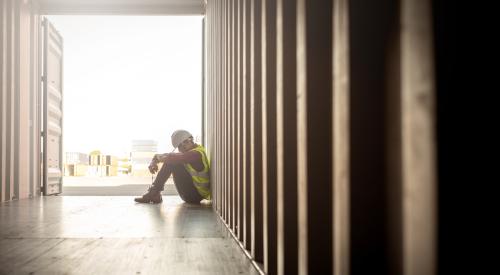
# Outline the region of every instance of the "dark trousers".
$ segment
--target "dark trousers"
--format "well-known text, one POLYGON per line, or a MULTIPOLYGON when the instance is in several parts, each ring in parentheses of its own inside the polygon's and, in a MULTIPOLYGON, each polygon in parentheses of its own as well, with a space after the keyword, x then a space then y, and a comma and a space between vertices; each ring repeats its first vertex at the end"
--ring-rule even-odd
POLYGON ((203 199, 195 187, 191 176, 182 164, 164 164, 158 173, 156 178, 153 183, 153 187, 155 190, 162 191, 164 188, 165 183, 169 177, 173 174, 174 183, 177 190, 182 200, 188 203, 199 203, 203 199))

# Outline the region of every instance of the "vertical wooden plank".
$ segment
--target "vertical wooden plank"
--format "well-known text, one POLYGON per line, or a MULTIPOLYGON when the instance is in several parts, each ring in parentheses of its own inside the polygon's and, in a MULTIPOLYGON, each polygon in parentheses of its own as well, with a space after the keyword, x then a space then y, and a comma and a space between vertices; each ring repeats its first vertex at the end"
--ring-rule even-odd
POLYGON ((225 39, 224 34, 224 17, 223 0, 219 0, 218 6, 219 14, 219 25, 218 29, 219 33, 218 39, 219 47, 219 58, 217 61, 219 68, 219 92, 220 96, 219 101, 219 109, 218 109, 220 125, 219 134, 218 141, 219 139, 219 175, 223 190, 223 194, 222 198, 224 207, 224 213, 223 217, 224 221, 227 221, 227 201, 226 197, 227 193, 227 188, 224 176, 225 172, 224 161, 225 144, 224 143, 224 126, 225 121, 224 116, 225 112, 225 108, 224 104, 225 100, 225 85, 224 62, 225 59, 224 44, 225 39))
POLYGON ((213 30, 213 5, 207 5, 207 27, 208 33, 207 37, 209 48, 208 47, 207 52, 209 63, 207 73, 209 77, 207 79, 209 89, 208 93, 209 101, 209 118, 210 116, 209 125, 209 136, 211 168, 211 182, 215 191, 215 198, 214 196, 216 212, 220 215, 220 207, 219 190, 219 186, 216 180, 216 171, 214 166, 215 160, 215 152, 214 133, 215 129, 214 108, 214 87, 213 89, 214 81, 214 75, 213 56, 214 52, 213 39, 214 35, 213 30))
POLYGON ((276 149, 277 145, 276 138, 276 0, 264 0, 262 4, 262 109, 262 134, 263 140, 262 147, 263 157, 262 164, 263 170, 262 174, 263 196, 263 255, 264 271, 270 274, 277 274, 277 229, 276 192, 277 188, 276 181, 276 149))
POLYGON ((243 241, 244 236, 243 231, 244 224, 243 207, 243 182, 244 178, 243 167, 244 162, 243 161, 244 157, 243 152, 243 99, 244 95, 243 86, 243 37, 243 25, 244 19, 243 15, 244 8, 243 10, 244 0, 239 0, 238 7, 238 16, 239 20, 238 27, 238 47, 239 51, 238 58, 238 91, 239 96, 238 103, 238 130, 239 128, 238 135, 238 192, 238 237, 240 241, 243 241))
POLYGON ((37 123, 40 112, 38 101, 39 89, 41 81, 40 74, 38 68, 40 67, 39 56, 39 28, 40 24, 39 7, 37 2, 31 2, 30 27, 30 58, 31 62, 30 79, 30 106, 29 110, 30 114, 30 156, 29 154, 30 163, 29 196, 32 197, 40 195, 39 184, 39 168, 41 164, 39 154, 40 154, 39 137, 40 130, 39 123, 37 123))
POLYGON ((214 199, 215 209, 220 216, 219 195, 218 185, 215 179, 215 166, 214 168, 215 156, 214 131, 215 127, 214 122, 213 111, 214 107, 213 88, 214 73, 213 64, 213 17, 212 13, 213 5, 207 5, 207 33, 208 31, 207 40, 208 44, 207 55, 208 62, 207 67, 208 67, 207 74, 208 89, 207 96, 209 99, 209 108, 208 112, 209 120, 209 126, 207 130, 209 133, 209 141, 211 169, 211 183, 214 190, 214 199))
POLYGON ((243 167, 244 175, 244 182, 243 193, 244 201, 243 205, 244 209, 244 245, 249 251, 251 247, 251 229, 250 188, 252 177, 250 165, 251 165, 250 159, 251 155, 250 146, 250 86, 250 20, 251 13, 250 7, 250 1, 244 1, 244 31, 243 29, 244 40, 243 44, 244 50, 244 66, 243 70, 244 84, 243 122, 244 128, 244 169, 243 167))
POLYGON ((218 74, 217 78, 218 82, 217 92, 219 95, 217 112, 219 117, 218 142, 219 148, 219 155, 217 159, 219 167, 219 180, 222 185, 222 194, 221 199, 223 202, 224 207, 224 211, 223 220, 226 221, 227 219, 227 202, 226 198, 227 188, 224 178, 224 139, 223 141, 224 135, 224 105, 224 71, 223 64, 224 66, 223 37, 223 20, 224 18, 222 6, 222 0, 217 0, 217 18, 218 22, 217 31, 217 45, 218 57, 216 61, 218 69, 218 74))
POLYGON ((213 99, 213 108, 212 112, 213 120, 213 133, 214 153, 213 151, 214 159, 212 168, 214 175, 214 181, 218 188, 219 214, 222 215, 222 208, 220 183, 218 182, 217 175, 218 174, 217 167, 217 153, 218 147, 216 136, 217 138, 217 114, 215 111, 217 107, 217 95, 216 91, 217 77, 217 69, 215 61, 217 57, 216 38, 216 25, 217 23, 215 1, 213 7, 213 18, 212 35, 213 39, 212 46, 213 44, 212 52, 213 54, 212 59, 213 81, 212 87, 213 99))
MULTIPOLYGON (((204 20, 204 25, 203 29, 205 40, 205 53, 204 57, 205 69, 205 85, 204 90, 206 102, 206 115, 205 140, 205 146, 207 150, 207 157, 212 164, 212 150, 210 133, 212 128, 211 125, 211 110, 210 85, 211 81, 210 72, 210 36, 209 32, 210 24, 210 5, 207 5, 204 20)), ((210 177, 212 196, 212 207, 217 213, 217 201, 216 188, 215 184, 213 180, 213 173, 211 173, 210 177)))
POLYGON ((212 168, 214 176, 214 182, 217 186, 219 215, 222 215, 221 189, 220 183, 217 180, 217 143, 216 139, 217 129, 217 119, 215 110, 217 105, 216 100, 217 99, 216 92, 216 76, 217 78, 216 69, 216 65, 215 61, 217 56, 216 53, 216 38, 215 34, 216 28, 216 16, 215 1, 212 7, 212 25, 211 29, 212 35, 212 51, 211 49, 212 57, 212 116, 213 126, 212 130, 213 148, 213 159, 214 159, 212 168))
POLYGON ((229 112, 230 108, 229 104, 230 94, 230 86, 229 67, 230 49, 228 45, 229 37, 229 16, 228 9, 229 1, 224 1, 223 6, 225 15, 224 18, 225 22, 224 31, 224 47, 225 51, 224 56, 225 87, 224 114, 225 121, 224 126, 224 151, 225 149, 224 158, 224 176, 226 184, 226 203, 228 210, 226 223, 229 224, 231 217, 230 192, 230 186, 229 175, 230 171, 229 158, 229 150, 230 146, 229 139, 229 112))
POLYGON ((5 191, 5 186, 6 160, 5 156, 6 150, 6 100, 7 102, 6 93, 7 88, 6 84, 7 80, 6 79, 7 64, 6 55, 6 46, 7 42, 6 29, 7 22, 6 18, 7 12, 6 6, 8 1, 2 1, 0 4, 0 61, 0 202, 3 202, 3 199, 5 191))
POLYGON ((311 1, 299 0, 298 4, 297 41, 297 97, 298 169, 299 247, 299 273, 304 274, 332 274, 332 246, 323 244, 332 244, 332 193, 331 189, 332 167, 332 111, 332 22, 333 2, 328 0, 320 1, 311 1))
POLYGON ((228 181, 230 182, 229 199, 229 205, 231 209, 231 220, 229 224, 228 224, 230 228, 233 228, 235 213, 233 205, 234 184, 233 177, 234 171, 235 173, 233 158, 233 140, 234 134, 233 123, 234 119, 233 112, 233 103, 235 94, 234 87, 234 80, 233 76, 234 72, 233 64, 234 60, 234 55, 233 38, 234 40, 233 32, 234 22, 233 24, 234 16, 233 9, 234 3, 232 0, 228 5, 229 22, 228 33, 229 38, 228 43, 228 48, 230 49, 229 56, 229 61, 227 65, 229 72, 229 83, 230 97, 228 102, 229 106, 228 116, 229 118, 228 126, 230 130, 228 138, 229 147, 228 162, 230 162, 229 166, 230 172, 229 170, 228 181))
POLYGON ((222 64, 224 64, 220 61, 224 58, 223 55, 222 41, 223 37, 222 27, 223 23, 223 16, 222 11, 221 4, 223 0, 217 0, 217 17, 218 21, 217 30, 217 37, 216 35, 217 45, 218 57, 216 61, 218 70, 218 77, 217 75, 218 86, 217 90, 218 96, 218 103, 217 111, 218 121, 219 125, 217 130, 218 134, 217 138, 218 142, 218 179, 221 185, 221 196, 222 206, 223 210, 222 219, 225 220, 227 208, 226 209, 225 190, 225 185, 223 179, 223 171, 224 171, 222 162, 223 160, 223 144, 222 140, 223 124, 223 112, 221 112, 223 105, 223 71, 222 64))
POLYGON ((236 202, 236 178, 237 172, 236 153, 236 137, 237 133, 236 122, 236 116, 237 108, 236 104, 238 95, 237 91, 236 80, 236 55, 237 51, 236 46, 236 18, 237 14, 235 11, 237 3, 236 1, 231 1, 231 6, 230 10, 231 16, 231 39, 230 43, 231 51, 231 91, 232 95, 231 100, 231 127, 232 131, 231 136, 231 182, 232 186, 231 193, 231 206, 233 213, 233 219, 231 224, 231 228, 236 235, 236 221, 238 217, 237 213, 236 202))
POLYGON ((215 78, 214 55, 215 54, 214 47, 214 24, 213 5, 210 5, 211 9, 210 14, 210 43, 211 47, 210 52, 210 70, 211 78, 210 76, 211 86, 210 96, 211 100, 211 110, 210 114, 211 118, 211 134, 212 152, 211 156, 212 156, 211 166, 212 182, 216 185, 217 209, 220 216, 221 212, 220 199, 220 194, 219 185, 216 179, 216 154, 215 131, 216 127, 215 112, 214 113, 215 107, 215 91, 214 87, 215 83, 215 78))
POLYGON ((14 41, 15 40, 14 33, 15 32, 14 25, 14 14, 15 10, 13 1, 7 1, 6 8, 7 12, 6 19, 6 94, 6 110, 5 117, 6 125, 5 130, 6 137, 5 141, 6 145, 5 150, 5 166, 4 197, 4 201, 11 200, 12 196, 13 170, 13 156, 14 152, 13 139, 13 135, 14 131, 13 126, 13 115, 14 97, 13 98, 15 67, 14 60, 15 55, 14 48, 15 48, 14 41))
POLYGON ((307 48, 308 44, 306 28, 307 24, 306 4, 304 0, 297 0, 297 80, 297 93, 296 97, 297 101, 297 179, 298 193, 297 197, 298 219, 298 270, 299 274, 308 274, 308 247, 309 243, 308 232, 309 229, 308 224, 309 219, 308 214, 309 187, 307 181, 309 165, 308 161, 312 161, 307 156, 309 147, 307 143, 310 134, 307 130, 307 117, 308 105, 307 83, 308 85, 307 62, 308 55, 307 48))
POLYGON ((228 200, 229 216, 228 225, 232 224, 233 212, 232 203, 231 199, 232 189, 231 172, 232 174, 231 151, 231 109, 232 89, 231 66, 232 51, 231 44, 231 19, 232 15, 231 10, 231 1, 226 2, 227 23, 226 30, 227 42, 226 40, 227 54, 226 68, 227 74, 227 91, 228 97, 226 103, 227 107, 227 111, 226 115, 227 119, 226 125, 227 129, 226 131, 227 151, 226 155, 227 169, 228 195, 228 200))
POLYGON ((37 79, 35 75, 35 70, 37 66, 37 62, 35 62, 35 50, 37 45, 35 42, 35 25, 34 4, 30 1, 27 14, 28 20, 27 19, 29 37, 27 42, 28 46, 27 54, 29 61, 28 73, 29 77, 26 105, 27 123, 28 121, 27 130, 27 151, 26 155, 27 157, 26 166, 28 167, 27 172, 27 179, 26 194, 28 198, 32 198, 34 193, 34 179, 35 165, 34 161, 38 158, 34 149, 34 128, 36 127, 34 115, 36 112, 36 107, 34 103, 34 89, 37 85, 35 81, 37 79))
POLYGON ((248 249, 252 258, 255 258, 255 231, 254 227, 255 223, 255 207, 256 207, 254 199, 255 185, 255 164, 254 160, 255 156, 255 139, 254 135, 255 131, 255 105, 254 96, 255 90, 254 67, 255 63, 254 42, 254 10, 255 0, 249 0, 249 7, 248 20, 249 24, 248 41, 249 46, 248 49, 249 64, 248 65, 249 69, 247 72, 249 81, 248 86, 248 96, 249 100, 248 105, 248 119, 249 129, 248 127, 249 137, 248 141, 249 147, 248 155, 249 166, 249 203, 248 201, 250 215, 248 216, 249 224, 249 233, 250 239, 248 249))
POLYGON ((226 213, 225 186, 223 180, 223 167, 222 163, 223 147, 222 139, 223 123, 223 112, 221 112, 223 105, 223 81, 222 64, 221 60, 223 59, 222 44, 222 31, 223 17, 221 5, 222 0, 217 0, 217 21, 218 19, 216 42, 217 40, 217 47, 218 57, 216 61, 218 74, 217 78, 218 84, 217 90, 218 96, 217 105, 218 103, 217 111, 218 121, 219 125, 217 129, 218 133, 217 139, 218 143, 218 180, 221 185, 221 194, 222 208, 223 210, 222 215, 222 219, 225 220, 226 213))
POLYGON ((9 143, 10 137, 10 94, 11 86, 10 82, 12 66, 11 63, 11 26, 11 1, 4 1, 5 14, 4 25, 4 54, 5 52, 4 61, 4 82, 2 83, 4 88, 4 103, 5 105, 3 122, 3 157, 3 175, 2 193, 3 195, 0 201, 5 201, 10 199, 9 195, 10 173, 10 149, 11 147, 9 143))
MULTIPOLYGON (((206 74, 205 83, 205 94, 207 105, 206 110, 207 122, 207 126, 205 129, 206 145, 209 161, 213 164, 212 155, 212 148, 211 140, 212 142, 211 134, 212 128, 211 121, 212 123, 211 112, 211 87, 210 89, 211 81, 211 36, 210 31, 211 17, 210 13, 211 5, 206 6, 205 22, 203 31, 204 31, 206 52, 205 57, 205 76, 206 74)), ((217 190, 216 185, 213 179, 213 171, 210 176, 211 187, 212 193, 212 200, 213 202, 212 207, 217 213, 217 190)))
POLYGON ((232 72, 232 108, 231 112, 232 120, 232 134, 231 136, 232 144, 231 148, 232 152, 232 156, 231 160, 232 164, 232 175, 231 179, 232 185, 232 200, 233 218, 231 226, 232 229, 235 234, 237 233, 237 218, 238 214, 237 209, 237 196, 236 192, 237 188, 237 130, 237 102, 238 98, 237 73, 237 62, 236 62, 238 53, 237 42, 237 24, 238 12, 237 14, 238 1, 231 1, 232 3, 231 9, 232 17, 232 26, 231 30, 232 36, 231 42, 232 54, 232 60, 231 64, 232 72))
POLYGON ((261 5, 261 0, 253 0, 251 3, 251 113, 251 169, 252 178, 251 185, 251 249, 253 258, 259 262, 263 262, 263 254, 262 247, 263 243, 262 208, 262 101, 261 92, 262 88, 261 73, 262 68, 261 63, 261 5))
POLYGON ((21 88, 21 7, 22 3, 19 1, 14 1, 13 5, 14 9, 13 17, 14 23, 14 42, 13 55, 14 59, 13 63, 14 67, 13 88, 13 128, 12 126, 13 132, 13 158, 12 162, 13 170, 13 178, 11 188, 11 199, 19 199, 20 175, 19 169, 20 159, 20 110, 21 104, 20 100, 21 88))
POLYGON ((215 183, 216 183, 218 188, 219 206, 219 214, 222 215, 221 187, 221 186, 218 180, 218 171, 217 162, 218 152, 217 129, 218 123, 217 118, 217 114, 215 111, 217 108, 217 75, 218 77, 217 70, 217 66, 216 61, 218 57, 217 52, 216 36, 217 24, 216 2, 214 0, 213 9, 213 28, 212 32, 213 42, 213 50, 212 48, 213 55, 212 60, 213 66, 212 64, 213 70, 213 96, 214 100, 213 105, 213 115, 214 125, 213 131, 214 131, 213 135, 214 145, 214 160, 213 164, 214 176, 215 183))
MULTIPOLYGON (((204 123, 202 135, 203 137, 203 145, 207 151, 207 159, 211 160, 210 133, 210 108, 209 85, 210 82, 209 77, 209 61, 210 55, 209 51, 210 47, 210 40, 208 32, 209 24, 209 7, 207 6, 205 11, 205 15, 203 19, 202 31, 203 41, 202 55, 203 59, 202 63, 203 65, 202 71, 203 75, 203 91, 202 89, 204 100, 204 123)), ((214 185, 210 179, 211 183, 212 203, 213 201, 212 207, 216 212, 216 198, 214 185)))
POLYGON ((206 138, 207 122, 207 106, 206 101, 207 103, 206 92, 206 52, 207 46, 206 42, 207 38, 205 28, 206 30, 206 26, 207 16, 202 18, 202 25, 201 42, 202 40, 201 53, 202 58, 201 63, 202 63, 201 74, 201 108, 202 112, 201 125, 201 144, 208 150, 206 138))
POLYGON ((224 188, 224 196, 223 196, 225 212, 224 217, 225 222, 227 223, 229 217, 228 200, 228 186, 226 177, 227 167, 226 159, 225 157, 227 148, 226 137, 226 132, 227 128, 226 121, 227 107, 226 103, 227 97, 227 76, 226 71, 227 51, 226 44, 227 36, 226 38, 227 15, 225 7, 226 5, 226 0, 220 0, 221 22, 221 31, 220 35, 221 47, 221 59, 219 60, 221 69, 221 92, 222 96, 221 101, 221 108, 219 112, 221 112, 221 134, 220 138, 221 142, 221 180, 223 184, 224 188))
POLYGON ((225 89, 225 85, 224 62, 225 58, 224 45, 225 36, 224 38, 224 16, 223 4, 224 0, 219 0, 217 9, 218 11, 218 35, 217 37, 219 57, 216 61, 218 65, 218 69, 219 77, 218 75, 219 86, 218 90, 219 94, 219 99, 218 103, 219 105, 217 111, 219 118, 219 134, 218 138, 219 144, 219 178, 221 185, 222 190, 222 194, 221 198, 223 206, 224 211, 223 212, 222 218, 225 222, 227 219, 227 202, 226 197, 227 193, 224 175, 225 171, 224 162, 224 154, 225 150, 224 145, 224 125, 225 121, 224 116, 225 89))
POLYGON ((214 40, 214 27, 215 21, 213 12, 214 6, 213 4, 209 5, 210 9, 210 43, 211 47, 209 52, 211 57, 210 60, 210 75, 211 89, 210 93, 211 103, 211 114, 210 112, 211 120, 211 140, 212 144, 211 163, 211 175, 213 184, 216 186, 217 208, 219 215, 221 214, 220 198, 220 194, 219 185, 216 179, 216 153, 215 132, 216 128, 215 111, 215 91, 214 87, 215 83, 215 79, 214 54, 215 54, 214 47, 215 49, 214 40))
POLYGON ((297 252, 298 239, 297 230, 297 122, 296 89, 296 59, 297 54, 296 47, 296 26, 297 22, 296 13, 296 0, 287 1, 277 0, 277 49, 276 53, 277 71, 277 94, 276 98, 277 114, 277 231, 277 252, 278 274, 297 274, 297 252))
POLYGON ((219 200, 218 193, 218 186, 215 179, 215 169, 214 165, 215 159, 214 129, 215 129, 213 113, 214 106, 213 89, 214 72, 213 65, 213 22, 212 11, 213 5, 207 5, 207 30, 208 32, 207 39, 209 47, 207 50, 207 54, 208 62, 207 66, 208 68, 207 72, 208 78, 207 76, 208 87, 209 107, 208 114, 210 118, 209 121, 209 129, 206 130, 209 132, 209 141, 211 169, 211 183, 215 191, 215 196, 214 198, 216 211, 220 214, 219 200))
POLYGON ((404 265, 403 272, 408 275, 425 274, 436 274, 437 265, 436 258, 436 238, 437 222, 436 191, 435 128, 435 91, 432 28, 432 14, 430 1, 402 0, 401 5, 401 74, 402 134, 402 166, 403 190, 402 194, 403 202, 403 234, 404 238, 403 257, 404 265))
POLYGON ((228 29, 227 27, 228 37, 227 46, 229 50, 227 68, 228 66, 228 84, 229 98, 228 103, 229 107, 228 116, 229 118, 227 127, 229 128, 228 135, 228 147, 229 153, 227 157, 229 162, 228 167, 229 171, 228 176, 229 185, 230 187, 228 196, 231 217, 229 228, 233 227, 235 215, 233 204, 233 193, 234 187, 233 176, 234 172, 233 151, 233 119, 234 121, 233 112, 233 100, 234 96, 233 81, 233 65, 232 67, 234 48, 232 47, 233 31, 233 22, 232 22, 234 14, 232 12, 233 1, 229 1, 227 6, 228 18, 228 29))
POLYGON ((6 120, 5 122, 6 114, 5 112, 6 108, 6 62, 6 44, 7 40, 6 31, 6 5, 6 1, 2 1, 0 4, 0 59, 0 116, 0 202, 4 201, 3 200, 3 196, 5 192, 5 166, 6 158, 5 160, 6 142, 6 120))
POLYGON ((350 255, 349 229, 349 150, 349 58, 348 7, 349 9, 348 0, 338 0, 334 1, 333 32, 333 100, 332 104, 333 108, 333 133, 332 137, 333 151, 333 230, 333 274, 338 275, 349 274, 349 253, 350 255))
POLYGON ((263 156, 262 145, 263 140, 262 131, 262 55, 262 18, 262 0, 256 0, 255 11, 256 16, 255 21, 255 54, 254 59, 256 63, 255 66, 255 79, 254 84, 256 85, 255 94, 255 131, 254 135, 256 139, 255 144, 255 180, 256 184, 255 189, 256 190, 255 197, 256 210, 255 218, 256 228, 255 237, 256 241, 255 250, 255 260, 262 263, 263 261, 263 202, 262 171, 262 160, 263 156))
POLYGON ((215 90, 214 92, 216 96, 215 101, 215 110, 214 110, 216 122, 215 129, 216 134, 215 136, 216 148, 215 146, 216 154, 216 181, 219 186, 220 192, 221 216, 222 218, 225 212, 223 196, 223 186, 220 180, 220 169, 219 165, 220 157, 220 150, 221 146, 219 138, 220 138, 220 131, 221 127, 220 122, 220 112, 216 111, 220 109, 220 69, 218 60, 220 59, 220 45, 219 41, 220 33, 219 29, 220 25, 220 19, 219 4, 220 0, 216 0, 214 3, 215 15, 215 35, 214 33, 215 57, 214 61, 215 69, 215 90))
POLYGON ((11 59, 12 72, 10 79, 10 113, 9 111, 10 119, 10 142, 9 140, 10 147, 10 172, 9 193, 8 191, 9 200, 12 200, 16 198, 17 174, 16 170, 17 156, 18 149, 16 140, 17 136, 17 119, 18 99, 17 101, 18 94, 19 72, 19 48, 18 37, 19 39, 18 8, 19 4, 18 1, 11 1, 11 8, 12 12, 11 17, 11 37, 12 39, 10 45, 12 45, 10 52, 12 54, 11 59))
POLYGON ((232 98, 234 97, 232 81, 233 81, 232 74, 232 64, 234 48, 232 46, 232 35, 233 21, 232 5, 233 1, 227 1, 226 6, 228 17, 228 24, 226 30, 228 39, 226 43, 228 50, 228 60, 226 63, 228 74, 228 101, 227 99, 228 110, 226 115, 228 119, 227 124, 227 142, 226 146, 228 151, 226 155, 227 163, 228 198, 229 216, 228 225, 231 229, 234 218, 234 209, 232 203, 233 186, 232 175, 233 171, 232 152, 232 135, 233 137, 232 128, 232 98))
POLYGON ((16 189, 16 198, 20 199, 29 197, 30 185, 29 176, 31 172, 30 161, 30 99, 31 69, 32 65, 31 58, 31 26, 30 22, 31 16, 31 7, 30 2, 19 2, 19 15, 18 19, 19 31, 19 37, 18 41, 19 45, 19 55, 18 59, 19 67, 17 105, 17 112, 16 116, 17 122, 17 151, 16 172, 17 176, 16 189))
POLYGON ((213 59, 212 57, 213 65, 214 76, 213 83, 213 92, 214 102, 213 106, 214 128, 214 159, 215 159, 214 163, 215 181, 218 187, 219 205, 220 216, 222 217, 223 213, 222 185, 221 184, 218 177, 219 172, 218 169, 218 152, 219 148, 218 139, 218 131, 219 127, 218 118, 218 112, 216 111, 218 108, 218 72, 218 66, 217 61, 219 57, 218 52, 218 45, 217 41, 218 35, 218 16, 217 1, 214 1, 213 8, 213 50, 213 59))

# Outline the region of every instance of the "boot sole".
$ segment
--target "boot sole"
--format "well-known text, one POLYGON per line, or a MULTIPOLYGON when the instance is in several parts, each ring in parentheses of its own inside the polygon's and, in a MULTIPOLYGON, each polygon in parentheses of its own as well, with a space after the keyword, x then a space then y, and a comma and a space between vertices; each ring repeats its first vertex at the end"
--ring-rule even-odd
POLYGON ((155 204, 162 203, 163 200, 161 199, 158 201, 153 200, 147 201, 141 201, 133 200, 137 203, 144 203, 155 204))

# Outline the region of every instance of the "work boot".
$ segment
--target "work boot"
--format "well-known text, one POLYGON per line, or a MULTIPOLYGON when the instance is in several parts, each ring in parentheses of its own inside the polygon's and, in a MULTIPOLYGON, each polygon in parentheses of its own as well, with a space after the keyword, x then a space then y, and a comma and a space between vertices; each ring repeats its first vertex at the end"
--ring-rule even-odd
POLYGON ((148 188, 148 192, 147 192, 141 197, 136 197, 134 200, 139 203, 155 203, 153 204, 161 203, 162 201, 161 191, 155 190, 153 186, 152 186, 148 188))

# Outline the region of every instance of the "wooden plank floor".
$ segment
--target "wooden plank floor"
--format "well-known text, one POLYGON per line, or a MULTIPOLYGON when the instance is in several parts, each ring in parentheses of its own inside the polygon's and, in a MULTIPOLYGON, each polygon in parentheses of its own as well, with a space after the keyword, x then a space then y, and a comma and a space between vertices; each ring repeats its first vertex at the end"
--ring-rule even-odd
POLYGON ((192 205, 183 203, 178 196, 164 196, 164 202, 158 205, 133 203, 133 197, 121 196, 80 196, 52 196, 32 199, 28 199, 0 204, 0 274, 172 274, 259 274, 229 234, 209 205, 192 205))

